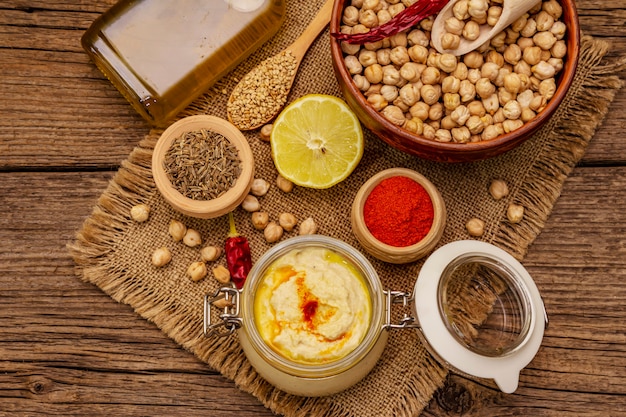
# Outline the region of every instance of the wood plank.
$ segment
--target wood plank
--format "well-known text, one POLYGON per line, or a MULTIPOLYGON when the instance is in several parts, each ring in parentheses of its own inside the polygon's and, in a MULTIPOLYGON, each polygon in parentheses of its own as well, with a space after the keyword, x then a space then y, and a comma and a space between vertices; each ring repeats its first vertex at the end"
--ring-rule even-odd
MULTIPOLYGON (((25 173, 0 173, 0 203, 8 213, 0 221, 0 314, 3 324, 0 330, 0 409, 14 411, 16 416, 43 413, 51 415, 109 414, 114 411, 123 415, 210 413, 219 411, 219 415, 272 415, 254 399, 238 391, 232 383, 220 377, 174 343, 151 324, 136 316, 128 306, 117 304, 94 287, 79 280, 73 273, 73 264, 65 249, 113 173, 107 172, 84 175, 73 173, 25 173)), ((524 263, 540 286, 551 321, 538 356, 522 373, 520 389, 513 395, 499 394, 488 381, 473 382, 454 376, 424 415, 445 416, 460 402, 446 403, 442 398, 457 390, 467 393, 471 407, 483 416, 522 415, 608 415, 624 408, 623 395, 626 389, 626 311, 622 308, 626 300, 626 168, 577 168, 567 183, 547 226, 532 247, 524 263)))

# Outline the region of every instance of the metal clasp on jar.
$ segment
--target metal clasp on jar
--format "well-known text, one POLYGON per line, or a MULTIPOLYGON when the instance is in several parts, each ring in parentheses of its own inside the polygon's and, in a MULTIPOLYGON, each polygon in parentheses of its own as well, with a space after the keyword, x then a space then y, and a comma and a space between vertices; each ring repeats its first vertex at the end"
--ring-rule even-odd
POLYGON ((391 329, 414 328, 419 328, 416 318, 406 312, 404 312, 402 317, 398 323, 392 323, 392 306, 395 304, 402 304, 403 308, 410 310, 413 300, 412 294, 407 292, 394 291, 390 290, 384 290, 383 292, 385 296, 385 323, 382 327, 387 330, 391 329))
POLYGON ((240 298, 241 291, 232 287, 221 287, 212 295, 207 294, 204 298, 204 326, 203 331, 205 336, 212 336, 225 337, 231 335, 242 326, 242 319, 240 316, 240 298), (221 308, 221 312, 219 316, 220 320, 213 323, 211 317, 211 306, 217 308, 220 301, 223 305, 221 308))

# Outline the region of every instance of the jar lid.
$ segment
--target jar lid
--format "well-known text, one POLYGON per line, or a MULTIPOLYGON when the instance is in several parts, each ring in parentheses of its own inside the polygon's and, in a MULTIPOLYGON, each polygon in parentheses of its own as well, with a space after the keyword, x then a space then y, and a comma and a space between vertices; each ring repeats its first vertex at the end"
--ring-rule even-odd
POLYGON ((534 358, 541 344, 547 320, 542 299, 534 281, 524 267, 507 252, 491 244, 479 241, 465 240, 450 243, 438 249, 424 263, 414 288, 414 306, 421 334, 430 352, 447 366, 465 374, 481 378, 493 379, 503 392, 512 393, 517 389, 520 371, 534 358))

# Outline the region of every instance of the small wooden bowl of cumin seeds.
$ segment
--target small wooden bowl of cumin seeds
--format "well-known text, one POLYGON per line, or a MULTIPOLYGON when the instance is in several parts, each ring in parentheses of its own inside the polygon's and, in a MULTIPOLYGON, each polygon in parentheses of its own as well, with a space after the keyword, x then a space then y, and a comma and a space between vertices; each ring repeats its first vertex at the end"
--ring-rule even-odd
POLYGON ((226 120, 213 116, 203 115, 185 117, 174 123, 163 132, 154 149, 152 159, 152 173, 157 188, 166 201, 178 211, 186 215, 199 218, 215 218, 234 210, 243 200, 248 193, 254 178, 254 158, 246 138, 236 127, 226 120))

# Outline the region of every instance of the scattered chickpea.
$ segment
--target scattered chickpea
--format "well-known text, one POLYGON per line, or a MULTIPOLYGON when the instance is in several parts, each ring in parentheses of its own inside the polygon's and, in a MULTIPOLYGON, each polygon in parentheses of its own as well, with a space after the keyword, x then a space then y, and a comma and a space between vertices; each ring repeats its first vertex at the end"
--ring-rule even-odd
POLYGON ((299 235, 309 235, 316 234, 318 229, 317 225, 312 217, 310 217, 301 222, 301 223, 299 227, 299 235))
POLYGON ((268 142, 270 141, 271 133, 273 128, 273 124, 265 124, 260 130, 260 137, 262 141, 268 142))
POLYGON ((289 232, 293 230, 297 224, 297 220, 295 216, 293 214, 289 213, 281 213, 279 217, 279 225, 285 230, 289 232))
POLYGON ((270 221, 264 230, 264 237, 268 243, 274 243, 278 241, 282 238, 283 233, 283 229, 280 225, 273 221, 270 221))
POLYGON ((187 227, 181 222, 177 220, 172 219, 169 224, 168 230, 170 235, 175 242, 181 241, 184 237, 187 231, 187 227))
POLYGON ((151 260, 153 265, 157 267, 162 267, 166 265, 170 262, 172 258, 171 253, 167 247, 162 247, 155 250, 152 255, 151 260))
POLYGON ((252 213, 251 217, 251 221, 254 228, 258 230, 264 230, 268 224, 269 222, 269 214, 266 212, 257 211, 257 212, 252 213))
POLYGON ((511 204, 507 209, 507 216, 508 220, 512 223, 519 223, 523 219, 524 213, 524 207, 520 205, 515 204, 511 204))
POLYGON ((249 212, 254 212, 259 211, 260 207, 260 203, 256 197, 250 194, 244 198, 244 199, 241 205, 241 207, 245 210, 249 212))
POLYGON ((266 195, 269 190, 270 186, 270 184, 265 180, 261 178, 255 178, 252 183, 250 190, 251 194, 257 197, 260 197, 266 195))
POLYGON ((468 220, 466 224, 466 228, 468 232, 471 236, 479 237, 483 235, 484 231, 485 223, 483 220, 477 218, 473 218, 469 220, 468 220))
POLYGON ((139 204, 134 206, 133 206, 130 211, 131 218, 135 221, 138 222, 144 222, 149 219, 150 209, 146 204, 139 204))
POLYGON ((188 246, 191 247, 195 247, 201 244, 202 243, 202 239, 199 232, 193 229, 187 229, 187 230, 183 238, 183 243, 188 246))
POLYGON ((198 261, 199 262, 194 262, 188 267, 187 272, 188 276, 190 277, 192 281, 197 282, 203 279, 207 275, 208 271, 205 263, 198 261))
POLYGON ((499 200, 507 196, 509 192, 508 186, 506 182, 500 179, 494 179, 491 183, 489 189, 490 194, 495 200, 499 200))
POLYGON ((219 282, 223 284, 227 284, 229 283, 231 279, 229 270, 224 266, 222 265, 218 265, 212 269, 212 272, 215 279, 219 282))
POLYGON ((276 183, 278 188, 282 191, 286 193, 292 192, 294 185, 290 180, 288 180, 281 175, 280 174, 277 176, 276 183))
POLYGON ((222 308, 231 307, 232 305, 232 303, 228 300, 225 299, 227 298, 220 298, 220 299, 213 301, 212 304, 217 308, 224 309, 222 308))
POLYGON ((203 248, 202 248, 200 252, 201 258, 203 261, 208 262, 212 262, 216 260, 220 257, 223 252, 222 248, 215 246, 207 246, 203 248))

